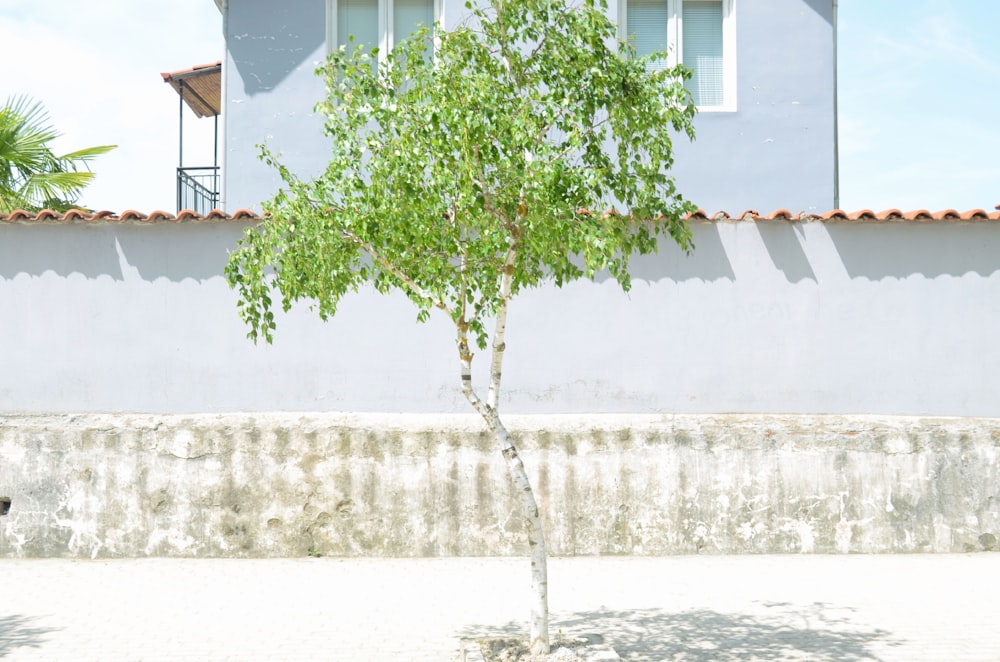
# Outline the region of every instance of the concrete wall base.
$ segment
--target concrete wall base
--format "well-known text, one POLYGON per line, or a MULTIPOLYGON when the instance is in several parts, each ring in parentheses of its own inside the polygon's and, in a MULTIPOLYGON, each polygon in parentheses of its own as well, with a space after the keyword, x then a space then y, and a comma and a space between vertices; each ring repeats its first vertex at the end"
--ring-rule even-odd
MULTIPOLYGON (((88 414, 0 417, 0 557, 279 557, 308 555, 398 556, 522 555, 527 544, 500 454, 477 418, 451 415, 271 414, 181 415, 88 414)), ((1000 419, 818 416, 575 415, 509 417, 541 506, 552 555, 732 553, 838 553, 963 552, 996 549, 1000 528, 1000 419)))

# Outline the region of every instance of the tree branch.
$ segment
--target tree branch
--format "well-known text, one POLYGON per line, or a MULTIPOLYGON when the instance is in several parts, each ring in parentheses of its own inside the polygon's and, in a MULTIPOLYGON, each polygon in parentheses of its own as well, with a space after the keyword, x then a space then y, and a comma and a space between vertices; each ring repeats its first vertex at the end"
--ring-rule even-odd
MULTIPOLYGON (((512 230, 507 253, 501 273, 500 288, 499 294, 500 298, 494 330, 492 355, 487 403, 494 411, 498 411, 500 385, 502 373, 502 363, 505 350, 505 335, 507 320, 508 305, 511 295, 515 267, 520 241, 518 235, 520 225, 516 225, 512 230)), ((527 210, 522 205, 523 214, 519 209, 519 220, 523 220, 527 210)))
POLYGON ((488 423, 491 419, 491 409, 486 405, 472 387, 472 361, 473 357, 468 340, 468 324, 463 318, 456 321, 457 336, 456 341, 459 354, 461 385, 463 394, 473 407, 488 423))
POLYGON ((341 229, 340 231, 341 237, 356 244, 369 254, 373 260, 399 280, 404 287, 430 305, 444 311, 454 318, 454 310, 442 299, 432 295, 401 270, 380 254, 370 242, 365 241, 350 231, 341 229))

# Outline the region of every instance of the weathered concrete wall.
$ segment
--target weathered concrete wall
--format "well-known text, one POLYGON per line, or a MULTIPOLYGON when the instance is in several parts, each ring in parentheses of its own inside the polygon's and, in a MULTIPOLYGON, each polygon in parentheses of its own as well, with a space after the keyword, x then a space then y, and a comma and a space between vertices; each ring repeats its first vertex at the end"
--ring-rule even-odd
MULTIPOLYGON (((0 556, 299 556, 313 551, 331 555, 411 556, 523 554, 526 546, 500 455, 475 417, 271 414, 263 415, 148 416, 144 415, 17 416, 0 417, 0 497, 10 498, 10 512, 0 516, 0 556)), ((552 555, 713 553, 960 552, 995 548, 1000 531, 1000 420, 781 416, 511 417, 542 507, 552 555)))

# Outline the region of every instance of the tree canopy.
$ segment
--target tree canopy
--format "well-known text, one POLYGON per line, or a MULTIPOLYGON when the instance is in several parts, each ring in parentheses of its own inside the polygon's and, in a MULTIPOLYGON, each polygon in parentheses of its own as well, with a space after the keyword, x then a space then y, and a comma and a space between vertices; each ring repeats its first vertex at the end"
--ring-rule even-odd
POLYGON ((94 175, 89 170, 89 163, 94 157, 112 150, 114 146, 91 147, 60 155, 53 153, 50 143, 61 135, 49 125, 49 119, 42 105, 25 97, 15 97, 8 100, 0 110, 0 212, 9 212, 17 208, 33 212, 45 207, 62 211, 71 208, 82 190, 90 183, 94 175))
POLYGON ((551 281, 559 285, 606 270, 626 289, 630 287, 629 258, 656 250, 658 237, 668 235, 684 249, 690 249, 690 233, 683 216, 694 208, 679 195, 670 174, 674 135, 693 136, 694 107, 684 86, 685 69, 649 66, 667 54, 639 57, 608 18, 604 0, 490 0, 483 6, 468 5, 469 19, 455 30, 422 30, 387 54, 349 44, 332 53, 321 70, 329 95, 315 107, 323 116, 331 156, 326 170, 312 178, 303 178, 283 165, 279 155, 265 147, 261 157, 279 171, 285 187, 264 204, 266 221, 248 230, 227 266, 227 280, 238 290, 240 311, 252 338, 271 341, 276 324, 273 310, 275 291, 286 311, 298 300, 308 301, 324 320, 335 314, 342 297, 368 284, 380 292, 403 291, 416 306, 421 321, 440 308, 454 324, 461 391, 497 438, 528 525, 533 589, 531 650, 548 653, 546 559, 541 519, 523 464, 498 412, 508 306, 520 291, 551 281), (471 366, 476 346, 483 351, 492 342, 487 390, 474 386, 471 366))
POLYGON ((427 50, 425 33, 400 45, 374 69, 377 49, 336 50, 322 69, 329 96, 315 108, 326 117, 325 131, 332 147, 326 172, 307 181, 283 167, 278 156, 265 149, 263 158, 278 169, 287 187, 264 206, 269 220, 248 234, 230 267, 229 277, 239 289, 251 335, 269 337, 274 326, 269 291, 273 283, 286 307, 299 298, 314 302, 323 319, 335 313, 340 297, 368 282, 383 292, 400 287, 418 307, 422 318, 434 307, 446 310, 455 322, 468 324, 481 348, 486 344, 485 319, 495 315, 504 297, 500 290, 503 269, 514 269, 509 296, 549 279, 559 284, 606 269, 627 289, 629 256, 655 250, 657 234, 668 233, 685 249, 691 238, 682 217, 691 208, 677 193, 671 176, 673 131, 692 135, 693 110, 680 68, 647 71, 648 58, 636 58, 629 43, 620 43, 602 1, 573 6, 564 0, 495 0, 485 8, 472 10, 468 26, 434 34, 435 49, 427 50), (267 265, 274 266, 274 282, 262 278, 267 265))

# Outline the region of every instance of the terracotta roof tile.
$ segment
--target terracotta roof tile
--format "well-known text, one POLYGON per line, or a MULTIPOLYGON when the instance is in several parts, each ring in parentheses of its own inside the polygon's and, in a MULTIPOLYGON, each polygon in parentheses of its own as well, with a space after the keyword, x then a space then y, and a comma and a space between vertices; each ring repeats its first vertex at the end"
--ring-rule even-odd
MULTIPOLYGON (((972 209, 961 212, 951 209, 931 213, 925 209, 905 211, 893 208, 877 212, 867 209, 848 212, 838 209, 831 210, 820 213, 794 212, 787 209, 778 209, 764 216, 755 210, 746 210, 741 213, 732 215, 724 211, 710 212, 700 209, 688 214, 684 220, 698 222, 744 221, 807 222, 811 221, 861 223, 963 221, 967 222, 1000 221, 1000 204, 996 211, 988 212, 982 209, 972 209)), ((146 214, 133 209, 125 210, 118 214, 107 210, 93 212, 75 209, 64 212, 45 210, 34 212, 15 210, 7 214, 0 213, 0 223, 138 223, 145 224, 165 222, 204 223, 251 220, 256 220, 264 217, 249 209, 241 208, 229 213, 216 208, 204 215, 189 209, 181 210, 175 214, 162 210, 154 210, 146 214)), ((582 215, 592 215, 591 211, 583 209, 576 211, 582 215)))
POLYGON ((869 209, 862 209, 847 214, 847 218, 852 221, 867 220, 873 220, 877 218, 874 212, 869 209))
MULTIPOLYGON (((78 209, 71 209, 64 214, 62 218, 64 220, 70 221, 80 219, 86 219, 86 212, 78 209)), ((40 218, 41 214, 36 218, 40 218)))
POLYGON ((147 214, 131 209, 123 211, 119 214, 106 210, 92 212, 76 209, 72 209, 63 213, 47 209, 36 212, 30 212, 23 210, 15 210, 7 214, 0 213, 0 223, 64 223, 140 223, 144 224, 166 222, 223 222, 237 220, 253 220, 261 217, 249 209, 240 209, 232 214, 216 209, 204 216, 192 210, 180 210, 176 215, 162 210, 154 210, 147 214))

